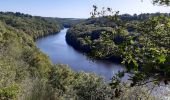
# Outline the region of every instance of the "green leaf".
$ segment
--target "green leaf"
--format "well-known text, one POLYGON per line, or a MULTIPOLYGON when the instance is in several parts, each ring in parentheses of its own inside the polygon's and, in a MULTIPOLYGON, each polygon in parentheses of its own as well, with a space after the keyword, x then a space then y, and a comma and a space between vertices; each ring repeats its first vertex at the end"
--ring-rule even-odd
POLYGON ((164 63, 166 60, 166 56, 163 54, 159 56, 158 59, 159 63, 164 63))

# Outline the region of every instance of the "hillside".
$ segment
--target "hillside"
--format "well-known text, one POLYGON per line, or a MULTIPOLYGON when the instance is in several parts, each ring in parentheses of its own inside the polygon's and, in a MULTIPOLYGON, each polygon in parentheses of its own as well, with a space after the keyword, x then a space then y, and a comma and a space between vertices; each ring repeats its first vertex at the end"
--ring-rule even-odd
POLYGON ((60 31, 60 27, 58 23, 57 25, 56 22, 50 22, 41 17, 36 16, 26 15, 21 13, 17 13, 7 12, 5 13, 1 12, 0 15, 0 20, 9 26, 14 27, 16 29, 17 29, 21 30, 27 34, 28 34, 35 39, 35 38, 39 38, 37 37, 48 35, 50 33, 58 32, 60 31))
MULTIPOLYGON (((133 84, 140 84, 140 80, 144 80, 150 77, 154 78, 158 81, 165 81, 166 84, 169 79, 170 73, 169 59, 170 61, 170 46, 169 48, 170 42, 170 20, 169 15, 165 14, 161 14, 154 16, 157 14, 150 14, 151 17, 146 17, 141 20, 135 19, 131 20, 134 17, 122 18, 124 15, 114 18, 108 17, 104 17, 89 19, 69 29, 66 36, 67 43, 68 43, 75 48, 84 52, 92 58, 96 59, 109 60, 113 62, 123 63, 129 71, 133 69, 139 73, 134 73, 137 75, 133 81, 137 81, 133 84), (142 74, 145 76, 140 76, 142 74)), ((146 16, 150 16, 147 13, 146 16)), ((140 17, 140 15, 136 17, 140 17)))
POLYGON ((103 82, 101 78, 93 74, 83 73, 84 72, 79 73, 73 72, 68 66, 64 65, 53 65, 47 56, 40 52, 38 48, 36 47, 34 39, 38 38, 45 35, 50 34, 54 32, 58 32, 60 28, 59 28, 57 23, 52 23, 45 20, 41 17, 36 17, 19 13, 5 13, 1 12, 0 17, 0 77, 1 75, 0 82, 0 99, 3 100, 61 100, 69 98, 75 99, 79 99, 84 100, 92 98, 100 100, 107 99, 107 100, 113 98, 112 94, 114 90, 108 85, 103 82))
POLYGON ((69 28, 75 25, 84 21, 86 19, 82 19, 70 18, 57 18, 53 17, 55 18, 49 17, 45 17, 46 20, 50 22, 55 22, 59 24, 61 28, 62 27, 69 28))
MULTIPOLYGON (((0 17, 0 77, 0 100, 11 100, 9 99, 17 100, 61 100, 65 99, 82 100, 87 100, 91 99, 96 100, 101 100, 124 99, 128 99, 129 97, 133 99, 141 98, 141 97, 145 99, 152 98, 148 93, 147 87, 143 88, 136 86, 132 87, 127 84, 122 84, 117 78, 113 78, 109 84, 104 82, 101 77, 92 74, 81 72, 73 72, 68 66, 64 65, 53 65, 47 56, 38 49, 35 44, 35 39, 56 32, 60 31, 59 23, 48 21, 42 17, 38 17, 19 13, 14 13, 10 12, 6 13, 1 12, 0 17)), ((112 38, 110 35, 116 36, 112 33, 113 27, 101 27, 93 25, 87 25, 87 26, 79 24, 69 30, 75 31, 74 28, 77 29, 76 36, 86 36, 82 30, 83 29, 87 32, 88 36, 92 36, 91 35, 91 30, 95 30, 93 40, 95 40, 99 38, 101 34, 103 34, 101 40, 94 42, 99 46, 101 45, 97 43, 103 43, 104 40, 104 50, 106 46, 108 47, 105 51, 110 49, 111 46, 110 43, 113 44, 111 40, 112 38), (104 33, 98 34, 98 29, 102 30, 100 31, 107 30, 105 35, 104 33), (80 25, 80 29, 76 27, 80 25), (106 38, 109 41, 105 41, 106 38)), ((85 38, 81 37, 85 44, 93 42, 89 37, 85 38)), ((108 52, 101 51, 99 48, 98 50, 100 54, 108 52)), ((126 36, 130 34, 122 34, 119 36, 126 36)), ((120 40, 115 46, 119 45, 121 42, 120 40)), ((117 76, 121 76, 121 71, 117 76)), ((164 36, 168 35, 166 32, 164 36)), ((124 31, 119 31, 124 33, 124 31)), ((94 50, 94 54, 96 53, 94 50)), ((167 63, 163 63, 166 65, 167 63)), ((166 74, 169 75, 169 73, 166 74)))
POLYGON ((84 21, 86 19, 82 19, 70 18, 55 18, 56 21, 62 25, 67 28, 71 28, 70 27, 75 25, 84 21))

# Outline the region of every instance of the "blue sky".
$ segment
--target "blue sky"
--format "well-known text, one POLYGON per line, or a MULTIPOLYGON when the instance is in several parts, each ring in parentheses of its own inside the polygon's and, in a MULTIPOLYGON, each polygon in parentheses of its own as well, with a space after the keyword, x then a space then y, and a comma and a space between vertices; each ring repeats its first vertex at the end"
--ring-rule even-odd
POLYGON ((20 12, 29 14, 34 15, 50 17, 54 17, 73 18, 86 18, 90 16, 90 12, 92 11, 92 5, 96 4, 99 8, 104 7, 110 7, 114 10, 116 11, 120 11, 121 14, 127 13, 131 14, 138 13, 136 14, 144 13, 159 12, 163 12, 170 13, 170 7, 160 6, 156 6, 152 5, 151 0, 143 0, 143 2, 140 1, 142 0, 1 0, 0 3, 0 11, 5 11, 20 12))

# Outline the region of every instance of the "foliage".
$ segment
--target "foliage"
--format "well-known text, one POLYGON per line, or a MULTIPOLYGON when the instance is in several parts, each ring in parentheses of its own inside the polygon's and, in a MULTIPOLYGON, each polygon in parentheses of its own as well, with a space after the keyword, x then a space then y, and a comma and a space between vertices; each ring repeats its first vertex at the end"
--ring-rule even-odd
POLYGON ((169 6, 170 4, 170 0, 153 0, 153 2, 154 4, 165 5, 169 6))
POLYGON ((69 28, 79 23, 80 23, 86 19, 82 19, 70 18, 54 18, 54 20, 55 20, 63 26, 67 28, 69 28))
MULTIPOLYGON (((52 65, 48 58, 48 57, 43 54, 36 48, 35 43, 33 39, 34 38, 38 36, 42 36, 41 32, 41 28, 37 29, 33 29, 39 27, 35 21, 36 21, 42 25, 48 25, 43 28, 44 32, 48 32, 54 26, 47 26, 49 25, 53 25, 40 18, 33 17, 28 15, 24 15, 19 13, 0 13, 0 77, 1 75, 0 82, 0 99, 6 99, 4 100, 11 99, 19 99, 23 96, 19 96, 22 94, 22 95, 27 94, 28 93, 23 92, 29 89, 29 87, 33 86, 39 83, 34 83, 29 86, 23 87, 23 83, 30 79, 48 80, 47 79, 48 74, 51 69, 52 65), (27 31, 27 30, 32 27, 35 27, 30 30, 31 34, 27 31), (24 23, 25 27, 22 27, 24 23), (33 32, 33 31, 37 31, 38 32, 33 32)), ((46 81, 42 81, 42 83, 45 82, 46 81)), ((25 95, 25 99, 27 96, 25 95)), ((54 30, 52 31, 55 31, 55 27, 54 30)))
MULTIPOLYGON (((108 15, 103 17, 101 12, 97 13, 97 7, 94 6, 94 12, 92 12, 93 17, 90 21, 88 20, 73 27, 67 32, 66 38, 68 43, 77 49, 81 50, 87 53, 90 57, 100 59, 108 59, 115 62, 121 62, 127 66, 128 71, 134 70, 134 72, 142 73, 147 75, 147 77, 142 77, 148 79, 151 77, 155 78, 158 81, 164 81, 167 85, 167 80, 169 80, 170 73, 169 72, 170 67, 169 62, 169 58, 170 54, 169 50, 170 40, 170 26, 169 28, 170 18, 166 15, 162 15, 151 17, 146 18, 148 19, 140 20, 135 19, 135 20, 122 19, 117 14, 112 16, 108 15), (99 16, 96 18, 93 16, 99 16)), ((109 10, 111 13, 113 11, 109 10)))
MULTIPOLYGON (((27 27, 20 28, 21 23, 17 24, 20 25, 19 27, 14 25, 9 24, 10 22, 16 20, 14 19, 22 17, 24 22, 28 20, 24 17, 32 17, 28 15, 18 15, 21 17, 16 17, 19 16, 14 14, 8 13, 3 13, 3 20, 0 20, 0 77, 1 75, 0 82, 0 99, 5 100, 13 99, 16 100, 45 100, 76 99, 87 100, 85 99, 104 100, 108 100, 114 98, 113 94, 114 90, 110 86, 103 82, 101 78, 95 75, 82 72, 78 73, 74 72, 64 65, 52 65, 47 56, 41 53, 36 47, 33 38, 35 38, 33 34, 26 33, 27 27), (9 20, 8 24, 6 19, 10 19, 9 20), (14 18, 10 18, 12 15, 14 18)), ((37 32, 35 36, 42 36, 41 32, 37 32)), ((84 42, 90 43, 88 36, 84 42)), ((42 29, 36 29, 36 31, 40 31, 42 29)), ((32 22, 32 26, 36 23, 32 22)), ((28 19, 33 21, 35 19, 28 19)), ((48 27, 44 28, 48 30, 48 27)), ((47 33, 47 30, 43 31, 47 33)))
POLYGON ((98 100, 107 100, 112 97, 112 91, 107 85, 103 83, 102 79, 97 76, 93 74, 90 74, 82 72, 76 73, 71 70, 66 66, 60 65, 56 65, 52 70, 50 73, 50 83, 54 89, 54 92, 59 92, 58 97, 62 97, 64 99, 68 98, 71 99, 78 99, 85 100, 89 99, 98 100))
MULTIPOLYGON (((95 100, 128 99, 130 98, 135 99, 140 98, 144 95, 148 97, 147 92, 142 89, 135 87, 131 88, 124 85, 120 84, 119 79, 109 84, 103 82, 102 78, 95 75, 82 72, 75 73, 70 69, 64 65, 52 65, 50 61, 47 56, 43 54, 36 48, 34 40, 35 39, 53 32, 58 32, 60 28, 56 22, 53 23, 48 20, 41 17, 37 17, 23 14, 19 13, 5 13, 1 12, 0 15, 0 77, 0 99, 5 100, 13 99, 26 100, 48 100, 76 99, 85 100, 90 99, 95 100), (137 93, 136 90, 140 90, 137 93)), ((80 24, 76 25, 70 29, 67 35, 67 41, 71 44, 76 46, 87 52, 91 55, 101 59, 108 59, 117 56, 122 59, 132 67, 136 68, 137 71, 142 67, 141 69, 143 73, 135 73, 135 77, 132 78, 136 84, 140 84, 138 80, 142 80, 142 82, 144 77, 152 76, 160 78, 163 71, 165 78, 163 78, 166 83, 166 78, 169 78, 170 68, 168 67, 170 58, 169 53, 169 18, 162 16, 152 18, 143 22, 134 21, 131 23, 127 21, 121 21, 119 18, 119 21, 112 23, 107 23, 114 20, 105 18, 106 22, 100 19, 88 19, 87 21, 80 24), (128 30, 128 26, 134 28, 135 33, 130 33, 128 30), (152 71, 154 73, 147 74, 152 71), (141 58, 136 60, 136 57, 141 58), (142 62, 138 62, 142 60, 142 62)), ((120 78, 124 73, 119 73, 120 78)))
POLYGON ((57 23, 57 22, 48 21, 44 18, 36 16, 26 15, 16 12, 18 13, 7 12, 3 13, 5 12, 0 12, 0 20, 7 24, 9 26, 11 26, 15 28, 16 29, 17 29, 21 30, 27 34, 28 34, 35 39, 41 36, 44 36, 49 34, 50 33, 58 32, 60 31, 60 27, 57 23))

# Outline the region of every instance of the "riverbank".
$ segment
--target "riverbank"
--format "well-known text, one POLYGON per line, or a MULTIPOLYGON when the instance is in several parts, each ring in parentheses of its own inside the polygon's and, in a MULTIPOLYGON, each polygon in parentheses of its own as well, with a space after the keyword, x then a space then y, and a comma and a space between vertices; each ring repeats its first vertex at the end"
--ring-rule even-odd
MULTIPOLYGON (((113 75, 114 75, 119 71, 125 70, 124 69, 124 67, 110 62, 107 62, 99 60, 93 60, 88 58, 88 56, 81 54, 83 53, 76 50, 72 47, 67 44, 65 38, 66 33, 68 29, 66 28, 56 34, 51 35, 44 37, 41 38, 36 41, 37 46, 43 53, 47 54, 53 63, 53 64, 57 64, 61 63, 67 65, 73 70, 77 72, 81 72, 94 73, 104 78, 106 83, 107 82, 109 83, 113 75)), ((158 98, 164 98, 164 99, 169 97, 164 95, 167 95, 165 93, 166 90, 166 93, 170 93, 167 91, 169 91, 168 86, 165 85, 160 87, 155 86, 151 96, 154 96, 158 98), (163 95, 165 96, 163 97, 161 96, 163 95), (159 93, 160 95, 156 94, 159 93)), ((151 90, 152 90, 153 86, 149 85, 144 87, 139 87, 145 90, 146 88, 147 92, 146 93, 151 90)), ((129 79, 129 74, 125 74, 124 78, 121 80, 125 82, 129 79)), ((140 89, 137 90, 141 91, 140 89)))
MULTIPOLYGON (((41 52, 36 46, 35 42, 33 38, 38 38, 36 37, 42 36, 51 32, 53 26, 50 22, 46 22, 42 17, 36 17, 19 13, 6 13, 0 12, 0 77, 0 100, 10 100, 8 99, 20 100, 30 99, 31 100, 47 100, 49 99, 56 100, 72 98, 85 99, 89 99, 93 96, 105 99, 113 93, 109 86, 105 84, 101 78, 93 74, 84 73, 80 73, 72 71, 68 66, 61 64, 53 65, 48 57, 48 56, 41 52), (98 95, 100 90, 108 92, 103 92, 98 95)), ((54 30, 58 27, 56 26, 54 30)))
POLYGON ((105 80, 110 81, 113 75, 114 75, 120 71, 126 70, 125 69, 125 67, 121 65, 117 64, 107 61, 98 60, 90 59, 87 55, 83 55, 83 53, 76 50, 74 48, 67 44, 65 36, 66 36, 66 31, 67 33, 68 28, 63 29, 63 30, 56 34, 50 35, 46 37, 43 37, 37 40, 36 42, 38 49, 39 47, 41 51, 48 55, 53 63, 53 64, 57 64, 59 63, 69 65, 74 71, 78 71, 78 72, 82 71, 87 72, 94 73, 98 75, 103 77, 105 80))

